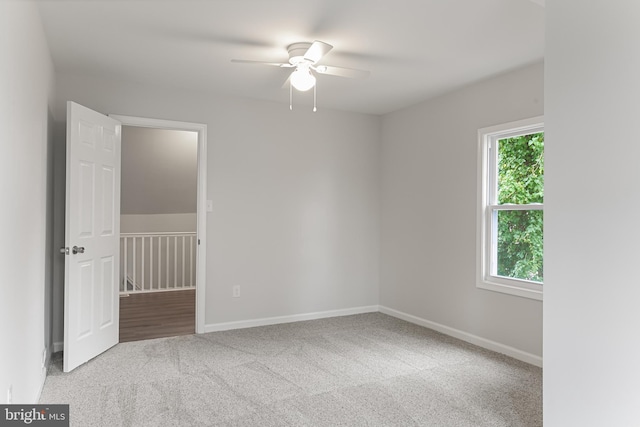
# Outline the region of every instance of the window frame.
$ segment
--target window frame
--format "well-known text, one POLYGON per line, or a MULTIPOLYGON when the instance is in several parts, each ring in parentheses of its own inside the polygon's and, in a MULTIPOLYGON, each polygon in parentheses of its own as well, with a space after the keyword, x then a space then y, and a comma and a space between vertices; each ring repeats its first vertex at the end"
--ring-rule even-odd
POLYGON ((484 128, 478 130, 478 190, 477 233, 477 274, 476 287, 483 289, 543 301, 543 284, 521 279, 509 278, 492 274, 493 266, 497 261, 497 228, 497 217, 494 212, 514 210, 540 210, 544 212, 544 204, 537 203, 531 204, 497 204, 497 152, 494 148, 498 140, 536 133, 544 132, 544 115, 484 128))

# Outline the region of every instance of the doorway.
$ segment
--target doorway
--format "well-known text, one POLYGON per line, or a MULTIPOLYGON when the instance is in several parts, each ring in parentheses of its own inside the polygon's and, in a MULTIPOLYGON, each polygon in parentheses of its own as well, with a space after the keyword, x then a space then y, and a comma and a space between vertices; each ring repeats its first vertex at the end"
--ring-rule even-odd
POLYGON ((122 342, 190 334, 195 333, 195 307, 197 232, 197 133, 192 131, 149 128, 122 125, 121 137, 120 272, 119 278, 120 294, 120 316, 119 341, 122 342))
POLYGON ((196 333, 201 333, 204 328, 204 278, 205 240, 206 126, 189 123, 110 115, 122 123, 122 178, 120 244, 120 342, 196 333))

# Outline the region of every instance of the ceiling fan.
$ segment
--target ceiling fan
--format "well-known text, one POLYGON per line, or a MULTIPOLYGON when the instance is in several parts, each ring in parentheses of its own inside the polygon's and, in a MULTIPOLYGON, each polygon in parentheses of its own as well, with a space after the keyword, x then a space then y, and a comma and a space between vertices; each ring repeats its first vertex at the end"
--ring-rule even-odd
POLYGON ((287 47, 289 57, 289 61, 285 63, 232 59, 231 62, 275 66, 282 68, 295 68, 283 86, 284 88, 289 82, 290 90, 290 109, 292 109, 292 88, 302 91, 306 91, 314 87, 314 106, 313 111, 316 112, 316 98, 315 94, 316 86, 316 79, 314 73, 353 78, 365 78, 369 76, 370 72, 357 69, 317 64, 334 46, 317 40, 312 43, 304 42, 293 43, 287 47))

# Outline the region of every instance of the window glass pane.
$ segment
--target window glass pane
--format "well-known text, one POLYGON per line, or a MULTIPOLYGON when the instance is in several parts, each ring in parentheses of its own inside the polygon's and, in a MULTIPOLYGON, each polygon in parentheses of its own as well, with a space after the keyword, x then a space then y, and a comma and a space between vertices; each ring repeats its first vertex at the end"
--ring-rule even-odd
POLYGON ((498 204, 518 204, 543 203, 544 173, 544 133, 537 133, 517 137, 501 139, 498 145, 498 204))
POLYGON ((539 282, 543 282, 543 210, 516 210, 510 211, 499 210, 497 214, 497 275, 507 277, 539 282))

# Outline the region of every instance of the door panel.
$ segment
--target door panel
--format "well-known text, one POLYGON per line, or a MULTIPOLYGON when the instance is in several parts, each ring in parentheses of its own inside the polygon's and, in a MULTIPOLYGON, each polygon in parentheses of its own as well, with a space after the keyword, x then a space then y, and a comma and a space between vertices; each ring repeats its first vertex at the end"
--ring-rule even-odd
POLYGON ((66 373, 118 343, 118 314, 119 306, 117 276, 119 264, 120 172, 120 139, 121 127, 118 121, 69 101, 67 107, 67 157, 66 246, 68 250, 65 259, 64 370, 66 373), (74 252, 74 247, 81 248, 74 252))
POLYGON ((76 202, 70 206, 77 208, 78 220, 78 237, 83 238, 88 238, 92 237, 93 230, 94 206, 92 199, 94 194, 95 180, 95 164, 82 161, 78 163, 79 171, 77 179, 80 181, 77 184, 79 188, 76 202))
POLYGON ((114 311, 115 295, 111 287, 116 278, 114 270, 114 257, 111 256, 101 259, 101 288, 102 296, 101 319, 100 328, 103 329, 112 325, 114 321, 113 313, 114 311))
POLYGON ((101 232, 101 236, 106 237, 113 236, 115 232, 114 222, 116 216, 114 211, 116 202, 115 197, 115 170, 111 167, 103 166, 102 172, 103 212, 102 219, 103 217, 101 232))

